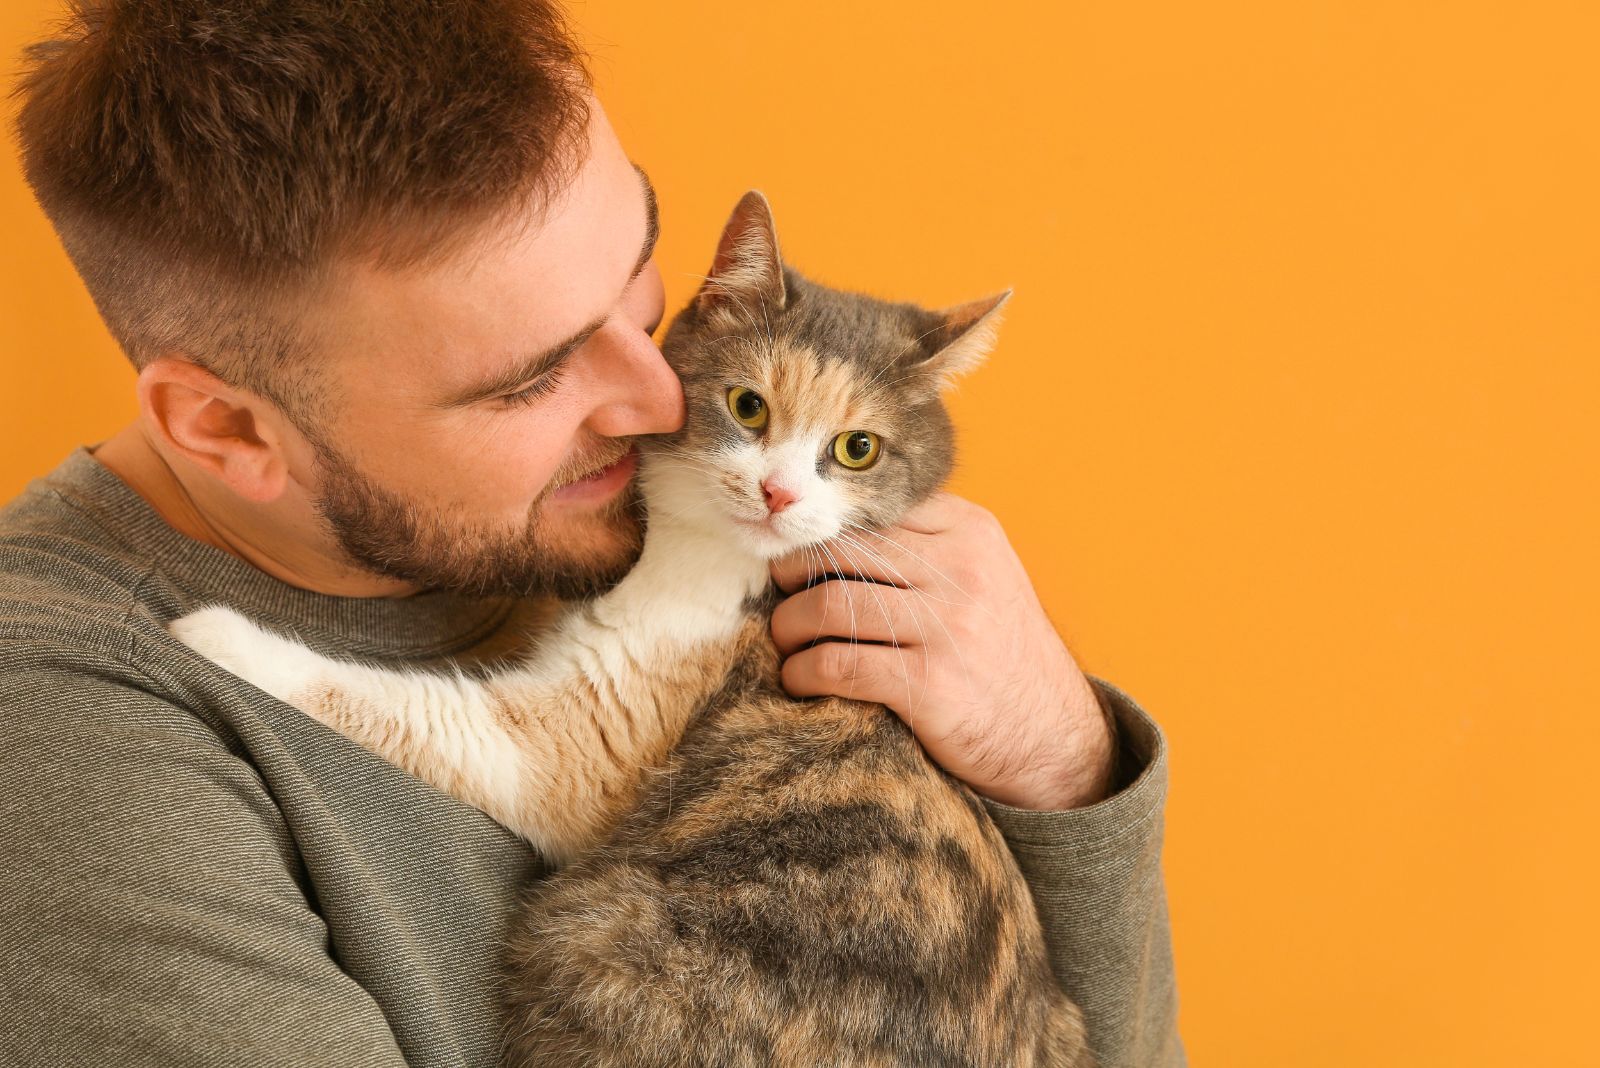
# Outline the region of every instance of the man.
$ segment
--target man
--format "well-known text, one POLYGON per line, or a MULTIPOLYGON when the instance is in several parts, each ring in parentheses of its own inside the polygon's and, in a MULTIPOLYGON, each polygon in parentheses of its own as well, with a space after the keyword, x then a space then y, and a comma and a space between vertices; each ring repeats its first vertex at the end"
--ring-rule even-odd
MULTIPOLYGON (((461 1065, 491 1062, 498 1027, 497 950, 521 888, 549 870, 530 848, 491 821, 246 685, 207 684, 164 624, 220 600, 329 654, 426 667, 509 655, 555 595, 580 596, 612 585, 638 557, 641 529, 630 441, 680 425, 682 392, 651 338, 664 313, 651 185, 619 146, 554 10, 529 0, 91 0, 30 56, 18 126, 28 178, 115 337, 138 368, 138 419, 92 451, 80 450, 0 513, 0 814, 8 835, 0 891, 5 960, 0 1062, 22 1064, 461 1065)), ((1102 1065, 1181 1065, 1159 852, 1166 765, 1160 732, 1124 693, 1077 670, 995 520, 968 502, 941 495, 889 533, 882 576, 864 573, 809 589, 802 561, 778 561, 773 578, 788 594, 772 620, 789 692, 878 699, 911 723, 929 754, 983 795, 1032 885, 1061 983, 1084 1008, 1102 1065)))

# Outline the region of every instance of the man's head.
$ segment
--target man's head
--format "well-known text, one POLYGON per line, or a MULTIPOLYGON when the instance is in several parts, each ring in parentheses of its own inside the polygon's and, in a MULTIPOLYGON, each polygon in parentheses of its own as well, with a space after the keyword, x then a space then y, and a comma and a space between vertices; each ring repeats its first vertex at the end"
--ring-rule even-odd
POLYGON ((585 592, 616 580, 638 555, 641 522, 628 479, 582 480, 626 454, 631 436, 674 429, 682 418, 679 388, 649 337, 661 315, 662 284, 650 258, 657 226, 649 182, 627 159, 589 90, 580 55, 547 3, 512 0, 383 0, 85 0, 54 39, 33 48, 18 121, 27 175, 113 334, 138 368, 144 429, 204 510, 248 542, 257 525, 306 544, 273 551, 328 553, 411 588, 446 587, 480 593, 585 592))

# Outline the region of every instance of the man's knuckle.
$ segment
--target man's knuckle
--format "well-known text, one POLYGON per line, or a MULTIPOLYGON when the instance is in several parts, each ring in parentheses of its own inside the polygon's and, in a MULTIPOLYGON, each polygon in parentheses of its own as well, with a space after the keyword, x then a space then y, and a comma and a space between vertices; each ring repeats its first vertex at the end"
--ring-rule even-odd
POLYGON ((983 569, 976 559, 976 554, 964 554, 951 560, 946 573, 951 581, 960 591, 970 594, 976 590, 983 574, 983 569))
POLYGON ((818 664, 819 672, 828 679, 838 681, 853 681, 859 678, 858 658, 852 646, 844 642, 827 642, 819 647, 818 664))
POLYGON ((985 512, 983 517, 978 526, 981 536, 988 547, 993 550, 1009 544, 1008 539, 1001 520, 992 513, 985 512))
POLYGON ((981 526, 991 515, 988 509, 976 502, 966 498, 957 498, 957 507, 960 520, 964 525, 981 526))

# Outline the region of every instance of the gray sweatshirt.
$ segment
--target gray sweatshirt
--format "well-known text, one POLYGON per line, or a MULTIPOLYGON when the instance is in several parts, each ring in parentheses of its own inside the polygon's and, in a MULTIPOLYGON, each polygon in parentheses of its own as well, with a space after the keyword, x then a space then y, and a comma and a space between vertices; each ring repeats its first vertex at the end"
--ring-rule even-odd
MULTIPOLYGON (((550 870, 530 846, 484 816, 200 658, 166 634, 165 623, 206 604, 224 603, 329 655, 424 668, 501 653, 535 614, 530 602, 426 593, 404 599, 338 598, 298 589, 178 532, 82 448, 0 511, 0 962, 0 1065, 462 1066, 491 1064, 503 1016, 496 989, 501 941, 523 888, 550 870)), ((1122 774, 1112 797, 1080 811, 1034 812, 988 804, 1032 887, 1060 982, 1086 1012, 1090 1040, 1103 1068, 1183 1065, 1160 854, 1167 775, 1164 738, 1156 724, 1115 686, 1091 678, 1098 697, 1119 723, 1122 774)))

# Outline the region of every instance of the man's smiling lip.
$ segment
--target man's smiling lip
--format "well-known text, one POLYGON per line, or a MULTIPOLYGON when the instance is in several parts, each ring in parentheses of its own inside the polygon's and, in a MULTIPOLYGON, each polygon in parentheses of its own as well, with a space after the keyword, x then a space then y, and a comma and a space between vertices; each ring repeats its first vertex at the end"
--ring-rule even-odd
POLYGON ((614 463, 585 478, 561 487, 551 495, 558 499, 600 499, 607 498, 625 486, 632 477, 637 467, 638 451, 636 445, 614 463))

